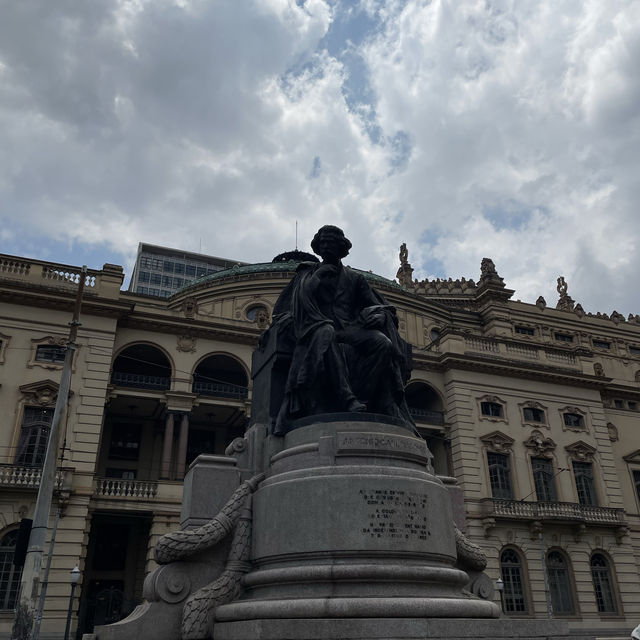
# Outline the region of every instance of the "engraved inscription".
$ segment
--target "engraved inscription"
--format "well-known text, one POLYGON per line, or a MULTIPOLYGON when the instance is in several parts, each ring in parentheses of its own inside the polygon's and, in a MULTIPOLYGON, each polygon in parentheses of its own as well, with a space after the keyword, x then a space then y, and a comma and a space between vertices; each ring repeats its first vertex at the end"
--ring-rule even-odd
POLYGON ((358 452, 365 452, 371 455, 391 455, 410 456, 423 460, 427 460, 429 453, 425 442, 417 438, 402 436, 360 432, 355 433, 337 433, 337 455, 358 452))
POLYGON ((378 538, 428 541, 430 534, 427 516, 427 497, 420 493, 401 490, 379 489, 359 489, 359 495, 367 507, 367 522, 362 528, 362 533, 372 538, 378 538))

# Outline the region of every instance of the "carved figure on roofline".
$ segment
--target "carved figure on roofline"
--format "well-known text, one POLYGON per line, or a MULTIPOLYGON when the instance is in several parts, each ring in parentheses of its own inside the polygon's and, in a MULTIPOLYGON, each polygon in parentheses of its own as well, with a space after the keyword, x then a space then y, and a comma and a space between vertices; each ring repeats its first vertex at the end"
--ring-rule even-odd
POLYGON ((317 232, 311 244, 313 251, 322 257, 322 263, 303 262, 298 266, 296 275, 281 294, 274 309, 274 325, 280 330, 292 332, 295 344, 286 383, 284 397, 276 421, 274 433, 281 436, 288 431, 292 420, 322 413, 351 412, 367 412, 387 415, 402 420, 410 430, 415 430, 404 396, 404 387, 410 376, 411 360, 409 345, 398 335, 398 321, 395 308, 387 304, 383 297, 370 286, 363 275, 342 264, 352 245, 338 226, 326 225, 317 232))

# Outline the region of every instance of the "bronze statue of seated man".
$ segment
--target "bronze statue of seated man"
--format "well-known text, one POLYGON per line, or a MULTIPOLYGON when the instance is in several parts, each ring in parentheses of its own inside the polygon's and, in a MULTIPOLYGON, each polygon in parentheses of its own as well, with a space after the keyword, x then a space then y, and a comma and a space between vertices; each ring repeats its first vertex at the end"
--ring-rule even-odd
POLYGON ((287 432, 292 419, 323 413, 344 412, 367 412, 388 415, 403 420, 411 430, 415 429, 404 398, 404 386, 410 374, 411 362, 408 346, 398 333, 396 312, 368 283, 363 275, 342 264, 341 259, 347 255, 352 245, 339 227, 326 225, 317 232, 311 244, 313 251, 322 257, 322 263, 303 262, 298 266, 296 275, 282 293, 275 308, 275 324, 293 332, 295 346, 285 388, 284 398, 277 417, 274 432, 278 436, 287 432))

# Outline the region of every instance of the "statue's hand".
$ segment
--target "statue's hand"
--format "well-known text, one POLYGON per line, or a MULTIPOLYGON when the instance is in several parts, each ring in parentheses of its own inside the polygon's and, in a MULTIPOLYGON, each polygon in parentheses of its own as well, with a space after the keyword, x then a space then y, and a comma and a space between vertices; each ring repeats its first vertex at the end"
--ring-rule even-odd
POLYGON ((368 307, 362 310, 361 314, 360 314, 363 326, 366 328, 377 328, 375 329, 383 328, 386 320, 384 306, 378 306, 368 307))

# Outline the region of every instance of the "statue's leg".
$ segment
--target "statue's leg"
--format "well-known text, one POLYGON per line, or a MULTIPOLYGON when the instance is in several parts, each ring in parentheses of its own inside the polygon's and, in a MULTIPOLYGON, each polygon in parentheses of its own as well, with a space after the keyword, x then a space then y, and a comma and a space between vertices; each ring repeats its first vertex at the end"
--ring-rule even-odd
POLYGON ((350 381, 359 400, 367 405, 369 410, 377 410, 387 414, 388 405, 394 403, 388 387, 391 376, 393 345, 390 339, 380 331, 373 329, 356 328, 344 333, 344 342, 355 349, 354 360, 350 368, 350 381))

